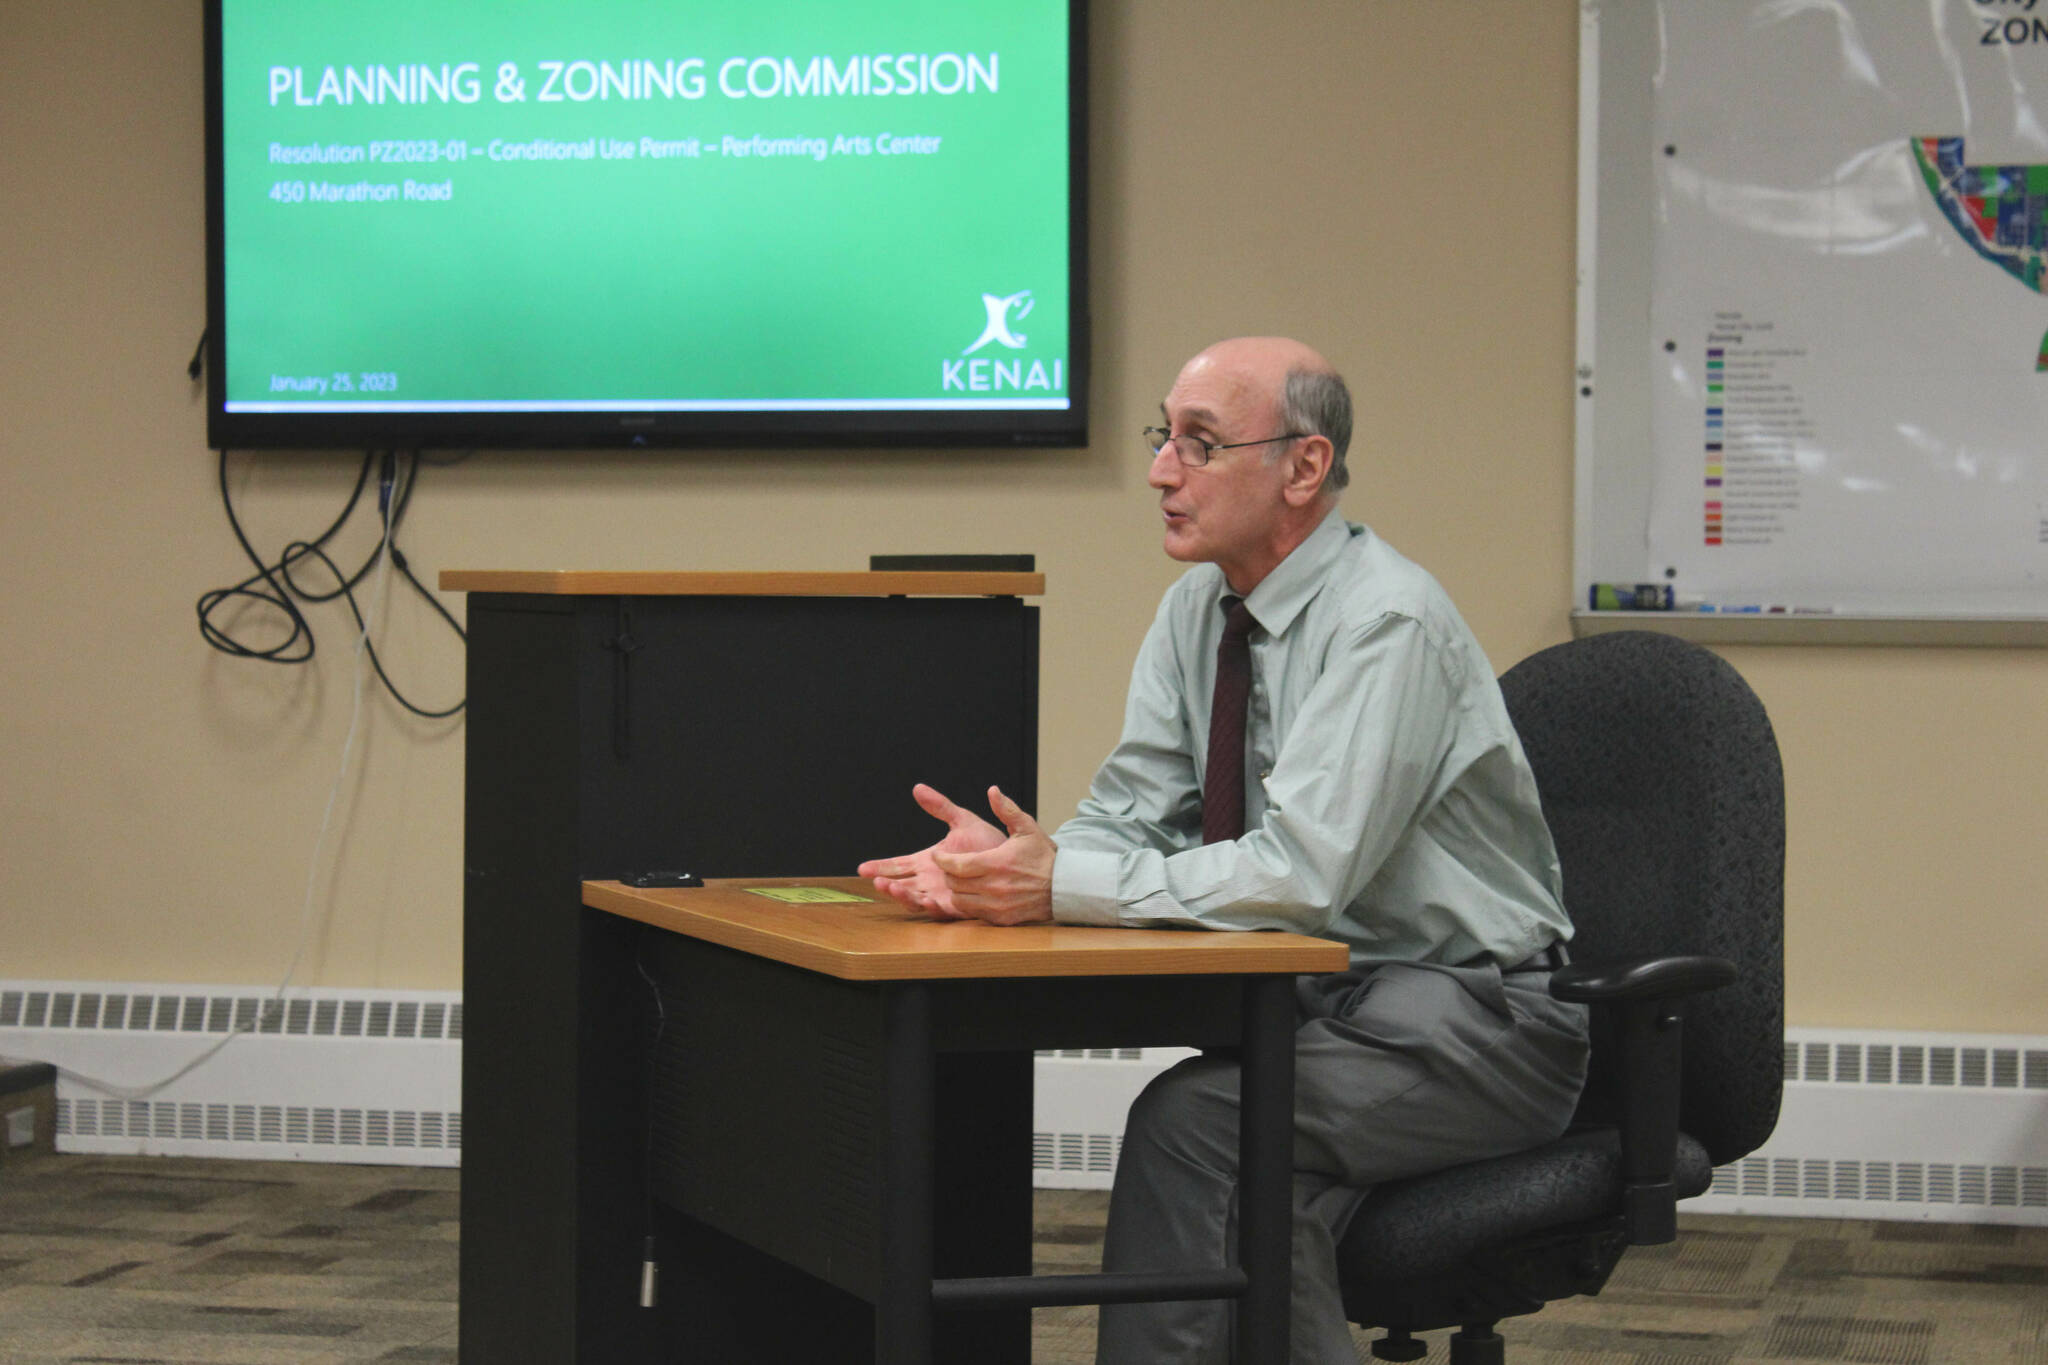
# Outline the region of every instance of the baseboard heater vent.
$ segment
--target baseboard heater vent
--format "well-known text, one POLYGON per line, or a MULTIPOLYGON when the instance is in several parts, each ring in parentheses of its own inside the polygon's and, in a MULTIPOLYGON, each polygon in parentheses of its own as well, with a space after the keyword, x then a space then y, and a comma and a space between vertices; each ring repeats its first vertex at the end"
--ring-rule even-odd
MULTIPOLYGON (((2048 1225, 2048 1040, 2041 1037, 1800 1028, 1787 1030, 1783 1054, 1785 1089, 1779 1124, 1771 1140, 1755 1154, 1717 1170, 1709 1192, 1682 1207, 1699 1212, 2048 1225)), ((1149 1078, 1189 1052, 1180 1049, 1123 1050, 1113 1056, 1093 1051, 1039 1054, 1034 1151, 1034 1184, 1058 1188, 1106 1188, 1112 1183, 1128 1105, 1149 1078)))
POLYGON ((1880 1042, 1811 1040, 1797 1041, 1788 1038, 1783 1053, 1784 1079, 1789 1082, 1955 1086, 1975 1088, 2048 1090, 2048 1048, 2027 1046, 2017 1042, 2006 1046, 1916 1042, 1880 1042))
MULTIPOLYGON (((1113 1174, 1122 1143, 1121 1135, 1097 1133, 1034 1132, 1033 1157, 1034 1177, 1040 1173, 1099 1178, 1104 1185, 1113 1174)), ((1040 1181, 1060 1187, 1083 1187, 1062 1182, 1040 1181)))
POLYGON ((318 1160, 372 1164, 457 1165, 462 1142, 460 1063, 463 1016, 459 993, 306 988, 277 997, 274 988, 177 986, 149 983, 0 981, 0 1053, 58 1065, 57 1144, 65 1152, 318 1160), (204 1057, 196 1066, 162 1085, 153 1084, 204 1057))
POLYGON ((455 1040, 462 1037, 461 999, 381 998, 348 991, 315 998, 304 992, 289 994, 280 1002, 271 994, 196 994, 158 989, 105 990, 9 988, 0 991, 0 1028, 114 1030, 225 1034, 237 1027, 260 1035, 455 1040))
POLYGON ((1148 1080, 1179 1060, 1196 1054, 1187 1048, 1116 1048, 1043 1051, 1036 1054, 1034 1103, 1033 1184, 1039 1188, 1109 1189, 1122 1146, 1124 1123, 1131 1103, 1148 1080))
MULTIPOLYGON (((292 991, 273 1009, 274 989, 138 983, 0 980, 0 1054, 58 1065, 58 1148, 72 1152, 274 1158, 391 1164, 456 1165, 461 1153, 460 1055, 463 1020, 459 993, 311 988, 292 991), (130 1089, 173 1074, 216 1045, 220 1050, 169 1084, 131 1095, 130 1089)), ((1784 1104, 1775 1134, 1761 1150, 1716 1172, 1710 1192, 1684 1206, 1693 1211, 2048 1225, 2048 1037, 1800 1028, 1786 1031, 1784 1104)), ((1113 1181, 1129 1105, 1150 1078, 1192 1052, 1175 1048, 1095 1048, 1038 1052, 1032 1165, 1035 1185, 1106 1189, 1113 1181)))
POLYGON ((1784 1101, 1776 1131, 1759 1151, 1716 1172, 1710 1191, 1686 1206, 1704 1212, 2048 1225, 2048 1038, 2033 1036, 1788 1028, 1783 1051, 1784 1101))
POLYGON ((460 1149, 461 1113, 319 1108, 295 1106, 128 1100, 59 1099, 57 1109, 58 1135, 91 1138, 175 1139, 188 1142, 400 1148, 460 1149))
POLYGON ((2027 1167, 1753 1156, 1715 1171, 1710 1195, 1754 1199, 1796 1199, 2048 1209, 2048 1166, 2027 1167))

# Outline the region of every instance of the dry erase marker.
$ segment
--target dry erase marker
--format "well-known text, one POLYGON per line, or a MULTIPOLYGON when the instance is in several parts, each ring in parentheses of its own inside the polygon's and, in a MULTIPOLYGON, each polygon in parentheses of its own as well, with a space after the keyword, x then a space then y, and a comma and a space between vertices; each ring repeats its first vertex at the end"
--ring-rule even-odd
POLYGON ((1799 615, 1833 615, 1838 609, 1832 606, 1799 606, 1779 604, 1719 604, 1703 603, 1698 605, 1697 610, 1703 613, 1734 614, 1799 615))

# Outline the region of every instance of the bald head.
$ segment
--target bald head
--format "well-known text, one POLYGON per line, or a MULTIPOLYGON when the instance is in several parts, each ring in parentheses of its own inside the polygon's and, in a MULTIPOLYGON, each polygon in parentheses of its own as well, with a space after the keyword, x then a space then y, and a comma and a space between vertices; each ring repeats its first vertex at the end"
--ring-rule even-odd
POLYGON ((1189 361, 1183 372, 1200 367, 1214 366, 1242 376, 1249 381, 1265 383, 1276 390, 1291 369, 1330 371, 1333 367, 1316 351, 1302 342, 1282 337, 1239 337, 1220 341, 1206 348, 1189 361))
POLYGON ((1292 338, 1259 336, 1231 338, 1211 345, 1191 359, 1181 370, 1181 383, 1199 375, 1211 391, 1227 394, 1243 406, 1240 411, 1258 413, 1272 431, 1322 435, 1332 443, 1332 459, 1322 492, 1331 499, 1348 485, 1349 474, 1345 459, 1352 427, 1352 406, 1347 386, 1325 357, 1313 348, 1292 338))

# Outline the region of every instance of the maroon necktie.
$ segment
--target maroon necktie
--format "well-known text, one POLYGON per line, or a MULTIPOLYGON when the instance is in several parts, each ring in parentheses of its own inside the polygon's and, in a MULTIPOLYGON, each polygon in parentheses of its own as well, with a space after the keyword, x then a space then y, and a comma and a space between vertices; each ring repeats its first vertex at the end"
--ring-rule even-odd
POLYGON ((1203 793, 1203 838, 1205 844, 1235 839, 1244 834, 1246 715, 1250 684, 1249 636, 1256 623, 1242 599, 1227 596, 1221 600, 1226 614, 1225 630, 1218 647, 1216 676, 1213 690, 1208 754, 1203 793))

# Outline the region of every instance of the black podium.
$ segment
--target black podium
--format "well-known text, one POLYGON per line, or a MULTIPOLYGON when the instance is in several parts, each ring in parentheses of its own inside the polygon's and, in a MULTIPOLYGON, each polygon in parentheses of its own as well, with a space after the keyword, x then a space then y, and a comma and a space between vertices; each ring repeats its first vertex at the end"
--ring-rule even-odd
MULTIPOLYGON (((688 1359, 782 1359, 775 1332, 801 1333, 806 1361, 862 1360, 871 1310, 664 1206, 649 1193, 650 1119, 644 1072, 657 1019, 642 927, 580 906, 582 882, 682 869, 705 877, 846 874, 862 859, 928 844, 939 828, 912 805, 910 786, 924 780, 967 802, 996 782, 1028 809, 1036 809, 1038 613, 1020 599, 1043 591, 1042 575, 1015 573, 691 574, 448 572, 441 584, 470 594, 466 768, 461 1358, 468 1365, 625 1365, 688 1359), (663 1249, 659 1307, 640 1307, 642 1241, 651 1229, 663 1249), (706 1355, 706 1324, 732 1336, 706 1355)), ((939 1253, 969 1259, 976 1275, 1029 1272, 1030 1124, 1027 1054, 992 1083, 967 1066, 938 1078, 981 1164, 1006 1173, 977 1209, 940 1210, 939 1253)), ((949 1322, 983 1362, 1028 1360, 1028 1324, 1019 1310, 949 1322)))

